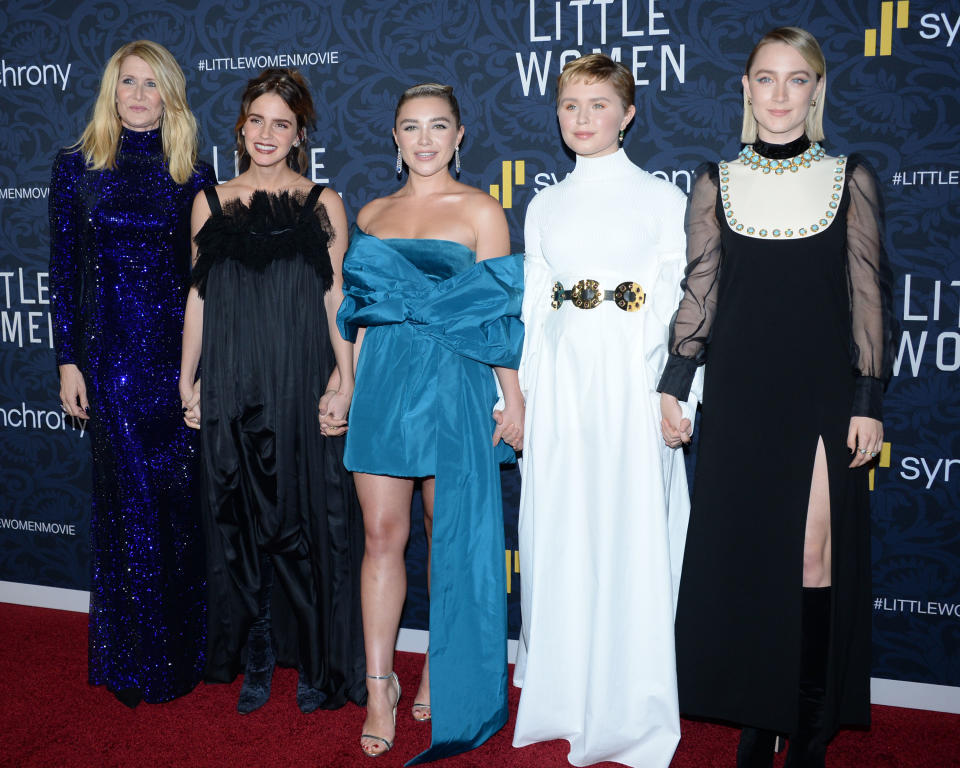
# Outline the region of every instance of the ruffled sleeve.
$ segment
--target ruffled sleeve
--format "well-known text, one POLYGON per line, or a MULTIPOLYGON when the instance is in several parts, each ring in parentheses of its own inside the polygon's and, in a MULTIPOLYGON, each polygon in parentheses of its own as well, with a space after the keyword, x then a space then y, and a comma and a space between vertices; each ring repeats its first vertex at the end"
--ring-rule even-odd
POLYGON ((79 343, 78 336, 82 297, 82 258, 81 249, 82 207, 80 186, 85 167, 83 155, 80 151, 60 150, 52 168, 48 209, 50 238, 49 281, 54 344, 58 365, 77 363, 79 343))
MULTIPOLYGON (((662 202, 657 213, 660 229, 656 253, 657 264, 655 281, 648 289, 647 303, 648 319, 645 325, 645 340, 644 347, 650 382, 657 382, 669 359, 669 337, 675 311, 682 296, 681 285, 686 260, 685 255, 684 215, 687 207, 687 199, 678 188, 658 190, 658 197, 662 202)), ((687 398, 679 400, 683 416, 692 421, 702 394, 703 368, 698 366, 690 386, 687 398)))
POLYGON ((699 366, 705 362, 706 346, 717 310, 717 296, 722 255, 721 224, 716 214, 719 175, 717 165, 712 163, 700 167, 687 210, 685 228, 687 238, 685 275, 681 283, 682 296, 671 326, 669 346, 669 357, 656 390, 674 395, 682 401, 687 399, 699 366))
POLYGON ((846 220, 846 250, 851 329, 850 350, 852 366, 859 373, 851 415, 870 417, 882 421, 882 395, 885 384, 891 376, 894 353, 894 318, 892 308, 892 276, 884 244, 883 204, 875 175, 862 157, 853 154, 848 161, 847 188, 849 199, 846 220))
POLYGON ((524 229, 524 290, 521 315, 524 327, 524 338, 522 355, 518 373, 521 390, 525 400, 532 384, 536 379, 537 368, 543 337, 543 328, 546 315, 550 308, 551 279, 549 270, 541 249, 541 195, 537 195, 530 203, 526 213, 524 229))

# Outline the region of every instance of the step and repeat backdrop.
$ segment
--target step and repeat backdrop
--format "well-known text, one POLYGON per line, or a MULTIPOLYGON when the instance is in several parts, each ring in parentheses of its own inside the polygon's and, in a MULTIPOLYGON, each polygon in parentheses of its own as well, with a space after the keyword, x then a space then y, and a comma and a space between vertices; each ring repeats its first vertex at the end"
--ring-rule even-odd
MULTIPOLYGON (((886 398, 886 445, 873 472, 874 678, 901 684, 903 704, 925 705, 960 708, 960 288, 960 6, 955 0, 823 2, 768 3, 760 0, 348 0, 265 2, 259 0, 35 0, 5 4, 0 14, 0 599, 17 600, 18 586, 88 589, 89 439, 82 426, 61 414, 49 311, 47 199, 50 167, 57 149, 76 141, 91 112, 104 62, 123 42, 146 37, 169 47, 186 73, 189 101, 199 121, 201 155, 224 181, 236 174, 232 129, 243 84, 266 66, 296 67, 310 82, 319 114, 310 138, 313 180, 341 192, 351 219, 365 202, 398 188, 391 128, 396 98, 411 83, 434 81, 454 85, 466 126, 461 180, 489 191, 506 209, 515 250, 522 250, 523 211, 540 190, 562 179, 574 166, 560 139, 554 110, 555 80, 565 61, 596 50, 619 58, 636 76, 637 117, 626 134, 625 149, 635 162, 689 192, 699 162, 734 157, 739 150, 742 69, 751 46, 767 29, 784 24, 803 25, 821 40, 828 63, 826 146, 833 153, 865 152, 882 181, 899 325, 895 374, 886 398)), ((519 630, 519 567, 516 549, 517 471, 503 471, 511 635, 519 630)), ((423 531, 416 525, 408 557, 412 577, 403 626, 427 627, 423 531)))

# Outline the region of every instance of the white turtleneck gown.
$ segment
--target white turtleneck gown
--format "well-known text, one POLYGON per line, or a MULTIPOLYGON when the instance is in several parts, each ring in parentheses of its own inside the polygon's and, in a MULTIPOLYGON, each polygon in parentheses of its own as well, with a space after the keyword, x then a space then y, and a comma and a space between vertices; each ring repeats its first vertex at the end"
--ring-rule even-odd
MULTIPOLYGON (((685 197, 678 188, 637 168, 622 151, 596 159, 578 158, 575 170, 563 181, 538 193, 528 208, 525 225, 525 291, 523 308, 526 336, 519 378, 527 401, 519 531, 523 623, 514 682, 522 688, 513 746, 561 738, 570 741, 569 762, 581 766, 609 760, 640 768, 667 768, 680 737, 674 652, 674 612, 689 510, 689 500, 682 451, 668 449, 661 438, 658 381, 667 356, 668 327, 681 295, 679 285, 685 264, 683 221, 685 197), (646 304, 637 312, 625 312, 609 300, 588 311, 566 302, 557 310, 551 309, 551 289, 556 280, 569 290, 579 279, 596 279, 604 291, 626 281, 638 282, 646 293, 646 304)), ((692 416, 699 395, 693 393, 683 409, 692 416)), ((700 373, 692 391, 699 392, 700 373)))

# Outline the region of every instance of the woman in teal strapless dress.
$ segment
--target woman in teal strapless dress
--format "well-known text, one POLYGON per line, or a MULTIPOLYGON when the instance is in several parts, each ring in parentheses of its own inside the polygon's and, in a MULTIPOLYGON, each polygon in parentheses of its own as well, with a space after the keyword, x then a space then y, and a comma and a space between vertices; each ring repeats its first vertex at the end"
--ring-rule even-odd
POLYGON ((344 465, 353 472, 366 526, 361 582, 369 702, 360 745, 368 756, 382 755, 394 745, 400 685, 393 671, 393 655, 406 588, 404 552, 410 529, 410 508, 415 480, 421 479, 428 543, 428 576, 431 587, 430 648, 411 715, 418 721, 432 720, 432 746, 407 764, 426 762, 479 746, 507 720, 506 602, 503 529, 498 463, 510 459, 522 444, 523 404, 516 373, 521 351, 522 256, 509 255, 509 234, 503 211, 493 197, 453 180, 448 168, 463 135, 457 102, 450 87, 430 84, 410 87, 398 101, 393 134, 398 146, 398 173, 403 160, 409 172, 406 184, 394 194, 372 201, 361 210, 344 264, 345 298, 337 319, 345 338, 355 338, 359 354, 344 465), (494 370, 504 395, 503 409, 494 411, 498 399, 494 370))

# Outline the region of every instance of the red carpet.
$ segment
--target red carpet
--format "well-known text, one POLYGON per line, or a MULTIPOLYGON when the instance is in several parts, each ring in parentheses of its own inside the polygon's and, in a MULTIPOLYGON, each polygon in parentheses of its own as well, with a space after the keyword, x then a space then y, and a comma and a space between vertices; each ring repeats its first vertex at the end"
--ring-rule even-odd
MULTIPOLYGON (((398 715, 398 739, 394 751, 372 763, 357 747, 364 710, 350 704, 338 711, 301 715, 295 704, 296 672, 278 669, 270 702, 257 713, 242 717, 234 710, 241 682, 230 685, 201 685, 194 693, 170 703, 127 709, 103 689, 86 685, 86 615, 0 604, 0 766, 58 768, 156 767, 310 768, 387 768, 401 764, 428 745, 429 726, 416 724, 408 714, 423 658, 414 654, 398 654, 397 669, 405 692, 398 715)), ((960 768, 960 716, 875 706, 871 732, 842 732, 835 741, 828 758, 829 768, 960 768)), ((560 768, 566 765, 566 742, 552 742, 517 750, 510 746, 518 692, 511 687, 511 723, 479 749, 436 765, 446 768, 560 768)), ((732 768, 737 732, 726 727, 683 721, 683 737, 671 768, 732 768)))

